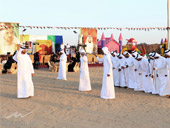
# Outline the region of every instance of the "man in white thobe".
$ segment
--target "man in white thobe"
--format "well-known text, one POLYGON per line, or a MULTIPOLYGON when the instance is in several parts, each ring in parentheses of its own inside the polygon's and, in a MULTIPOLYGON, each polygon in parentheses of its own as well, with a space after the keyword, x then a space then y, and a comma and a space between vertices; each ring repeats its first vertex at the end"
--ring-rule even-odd
POLYGON ((134 59, 126 50, 123 54, 125 58, 126 64, 125 72, 126 76, 124 77, 126 77, 126 81, 128 88, 130 88, 134 89, 136 85, 135 78, 135 64, 134 59))
POLYGON ((135 86, 134 90, 137 86, 137 79, 138 73, 136 68, 138 67, 138 62, 135 58, 138 54, 135 50, 131 52, 132 58, 134 63, 134 67, 135 69, 134 68, 135 73, 135 77, 133 78, 135 78, 134 83, 135 81, 135 86))
POLYGON ((66 55, 70 55, 70 46, 67 42, 66 49, 66 55))
POLYGON ((157 86, 159 86, 157 84, 157 80, 159 83, 159 80, 157 78, 158 74, 157 76, 157 70, 154 69, 155 65, 155 60, 157 60, 153 57, 157 54, 154 52, 151 54, 150 52, 150 65, 151 69, 150 70, 151 76, 153 79, 153 83, 154 87, 152 93, 153 94, 159 94, 159 90, 157 86))
POLYGON ((136 65, 137 69, 137 85, 135 89, 137 91, 144 91, 146 93, 151 93, 153 89, 153 86, 152 79, 153 78, 149 77, 150 70, 149 69, 149 64, 148 60, 144 57, 143 57, 138 54, 137 56, 136 54, 136 59, 138 62, 137 67, 136 65))
POLYGON ((143 89, 145 93, 152 93, 153 89, 154 88, 152 79, 149 75, 150 73, 150 69, 148 68, 150 68, 148 60, 146 57, 142 57, 142 60, 138 62, 140 62, 140 64, 141 68, 142 66, 143 80, 143 89))
POLYGON ((17 63, 17 98, 28 98, 32 96, 34 96, 34 87, 32 79, 33 74, 34 76, 34 71, 33 67, 32 62, 29 56, 26 52, 26 50, 25 46, 22 46, 17 52, 14 56, 13 58, 17 63))
POLYGON ((152 94, 157 94, 155 86, 154 81, 155 78, 153 78, 157 76, 155 74, 155 70, 153 70, 153 69, 155 62, 154 57, 152 57, 153 53, 152 52, 148 54, 149 60, 149 78, 150 76, 152 81, 153 87, 152 94))
POLYGON ((81 63, 80 68, 80 76, 79 87, 79 91, 91 91, 92 90, 91 87, 90 79, 89 74, 88 64, 88 60, 85 52, 84 49, 81 49, 80 52, 81 55, 80 60, 80 65, 81 63))
MULTIPOLYGON (((132 54, 134 65, 135 67, 137 63, 137 60, 134 58, 136 57, 138 53, 136 51, 132 51, 131 56, 132 54)), ((135 71, 136 71, 136 70, 135 69, 135 71)))
POLYGON ((60 52, 61 56, 60 54, 60 59, 59 70, 57 79, 62 80, 67 80, 66 77, 66 67, 67 57, 64 51, 62 51, 60 52))
POLYGON ((118 70, 118 75, 119 83, 119 87, 127 87, 126 82, 125 71, 124 70, 126 66, 126 64, 125 59, 121 53, 119 53, 117 54, 118 62, 117 60, 118 70))
POLYGON ((149 75, 151 78, 153 73, 153 69, 154 65, 153 67, 154 61, 154 57, 152 57, 152 54, 154 53, 150 53, 148 54, 149 62, 149 75))
POLYGON ((97 60, 101 62, 103 62, 104 68, 103 78, 102 87, 101 94, 101 98, 106 99, 115 99, 115 92, 113 78, 112 67, 111 56, 109 52, 107 47, 103 47, 102 50, 104 54, 104 57, 102 58, 97 57, 97 60))
POLYGON ((142 59, 142 55, 141 57, 139 54, 136 54, 135 59, 137 60, 136 63, 135 70, 136 68, 136 86, 134 90, 137 91, 143 91, 143 78, 142 69, 141 65, 139 61, 143 60, 142 59))
MULTIPOLYGON (((169 84, 167 85, 167 90, 166 90, 167 91, 167 94, 166 95, 169 95, 169 98, 170 98, 170 50, 166 50, 164 53, 165 54, 166 61, 168 66, 168 72, 169 72, 169 74, 168 74, 168 83, 167 84, 169 84)), ((166 89, 166 88, 165 89, 166 89)))
POLYGON ((61 51, 64 51, 64 47, 65 49, 64 44, 63 42, 60 46, 61 51))
POLYGON ((119 80, 118 73, 119 75, 118 69, 118 65, 117 61, 118 63, 118 58, 116 56, 116 52, 112 52, 111 55, 112 55, 111 58, 113 70, 113 76, 114 84, 115 86, 119 86, 119 80))
POLYGON ((155 59, 155 64, 153 70, 157 71, 156 72, 155 83, 156 91, 160 96, 164 96, 169 95, 168 82, 168 68, 166 59, 158 54, 159 53, 153 53, 154 61, 155 59))
POLYGON ((168 73, 167 78, 168 76, 168 81, 166 83, 161 89, 161 91, 160 91, 162 96, 167 96, 165 95, 169 96, 170 99, 170 51, 169 50, 165 50, 164 55, 166 62, 166 64, 168 69, 168 73))

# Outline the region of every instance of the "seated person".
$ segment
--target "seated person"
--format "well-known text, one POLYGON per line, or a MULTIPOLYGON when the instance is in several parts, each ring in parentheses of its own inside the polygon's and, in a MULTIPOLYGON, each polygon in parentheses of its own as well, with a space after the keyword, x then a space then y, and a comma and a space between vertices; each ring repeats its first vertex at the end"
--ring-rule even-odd
POLYGON ((71 58, 70 63, 68 66, 68 70, 69 72, 73 72, 75 70, 73 70, 75 65, 77 61, 76 57, 75 56, 74 54, 71 58))
POLYGON ((12 63, 16 63, 15 62, 12 57, 14 56, 8 56, 8 60, 7 61, 4 65, 4 67, 2 73, 7 73, 7 69, 10 69, 12 65, 12 63))
POLYGON ((52 53, 50 60, 50 62, 55 62, 53 63, 59 62, 58 56, 56 54, 52 53))
POLYGON ((50 61, 53 61, 54 55, 53 51, 50 58, 50 61))
POLYGON ((34 54, 34 69, 38 69, 39 61, 39 53, 37 52, 35 53, 34 54))

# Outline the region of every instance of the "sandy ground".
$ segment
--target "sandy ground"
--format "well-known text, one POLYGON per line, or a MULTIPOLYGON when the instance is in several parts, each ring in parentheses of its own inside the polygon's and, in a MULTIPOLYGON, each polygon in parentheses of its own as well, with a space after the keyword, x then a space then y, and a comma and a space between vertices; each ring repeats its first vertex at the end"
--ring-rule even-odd
POLYGON ((16 75, 6 74, 8 75, 0 75, 0 122, 1 128, 170 128, 170 98, 162 97, 156 95, 146 94, 142 92, 134 92, 132 89, 116 88, 116 100, 105 100, 100 98, 101 85, 102 81, 102 75, 103 71, 102 67, 98 67, 94 68, 90 68, 90 75, 92 86, 92 92, 78 92, 79 72, 75 73, 67 73, 67 81, 56 80, 58 74, 47 71, 47 69, 41 70, 37 70, 33 80, 35 88, 35 97, 28 99, 17 99, 16 96, 17 83, 17 79, 16 75))

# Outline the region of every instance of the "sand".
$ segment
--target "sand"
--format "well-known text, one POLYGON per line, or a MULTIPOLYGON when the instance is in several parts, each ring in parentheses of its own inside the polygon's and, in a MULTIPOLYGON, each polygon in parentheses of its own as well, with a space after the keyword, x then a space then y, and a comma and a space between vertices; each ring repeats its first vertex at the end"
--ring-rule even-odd
POLYGON ((35 96, 29 99, 17 99, 17 76, 9 74, 4 75, 0 75, 0 124, 1 128, 170 128, 170 98, 165 97, 161 97, 157 95, 146 94, 142 92, 136 92, 130 89, 119 88, 115 88, 116 94, 116 100, 105 100, 100 98, 101 85, 102 81, 102 75, 103 71, 102 67, 90 68, 90 77, 93 91, 89 92, 78 92, 79 76, 79 72, 73 73, 67 73, 67 81, 56 80, 58 73, 50 72, 46 69, 37 70, 33 80, 35 88, 35 96))

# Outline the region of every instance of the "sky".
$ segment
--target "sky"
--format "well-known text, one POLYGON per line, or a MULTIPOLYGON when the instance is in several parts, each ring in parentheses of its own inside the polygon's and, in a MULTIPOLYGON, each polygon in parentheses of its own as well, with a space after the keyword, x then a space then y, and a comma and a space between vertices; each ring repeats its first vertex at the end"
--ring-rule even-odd
MULTIPOLYGON (((16 22, 21 24, 19 25, 30 26, 48 26, 71 27, 138 27, 167 27, 167 0, 0 0, 0 22, 16 22)), ((123 39, 123 44, 126 44, 126 39, 135 38, 138 43, 143 43, 143 42, 151 44, 154 43, 160 43, 161 38, 167 38, 167 32, 165 31, 154 30, 148 31, 135 31, 121 30, 123 31, 115 30, 98 30, 98 39, 100 39, 103 31, 106 37, 110 37, 112 33, 114 37, 117 41, 121 32, 122 33, 123 39)), ((73 33, 74 30, 44 29, 29 29, 23 34, 38 35, 63 35, 64 43, 67 44, 77 44, 78 40, 78 35, 81 30, 76 30, 78 34, 73 33)))

